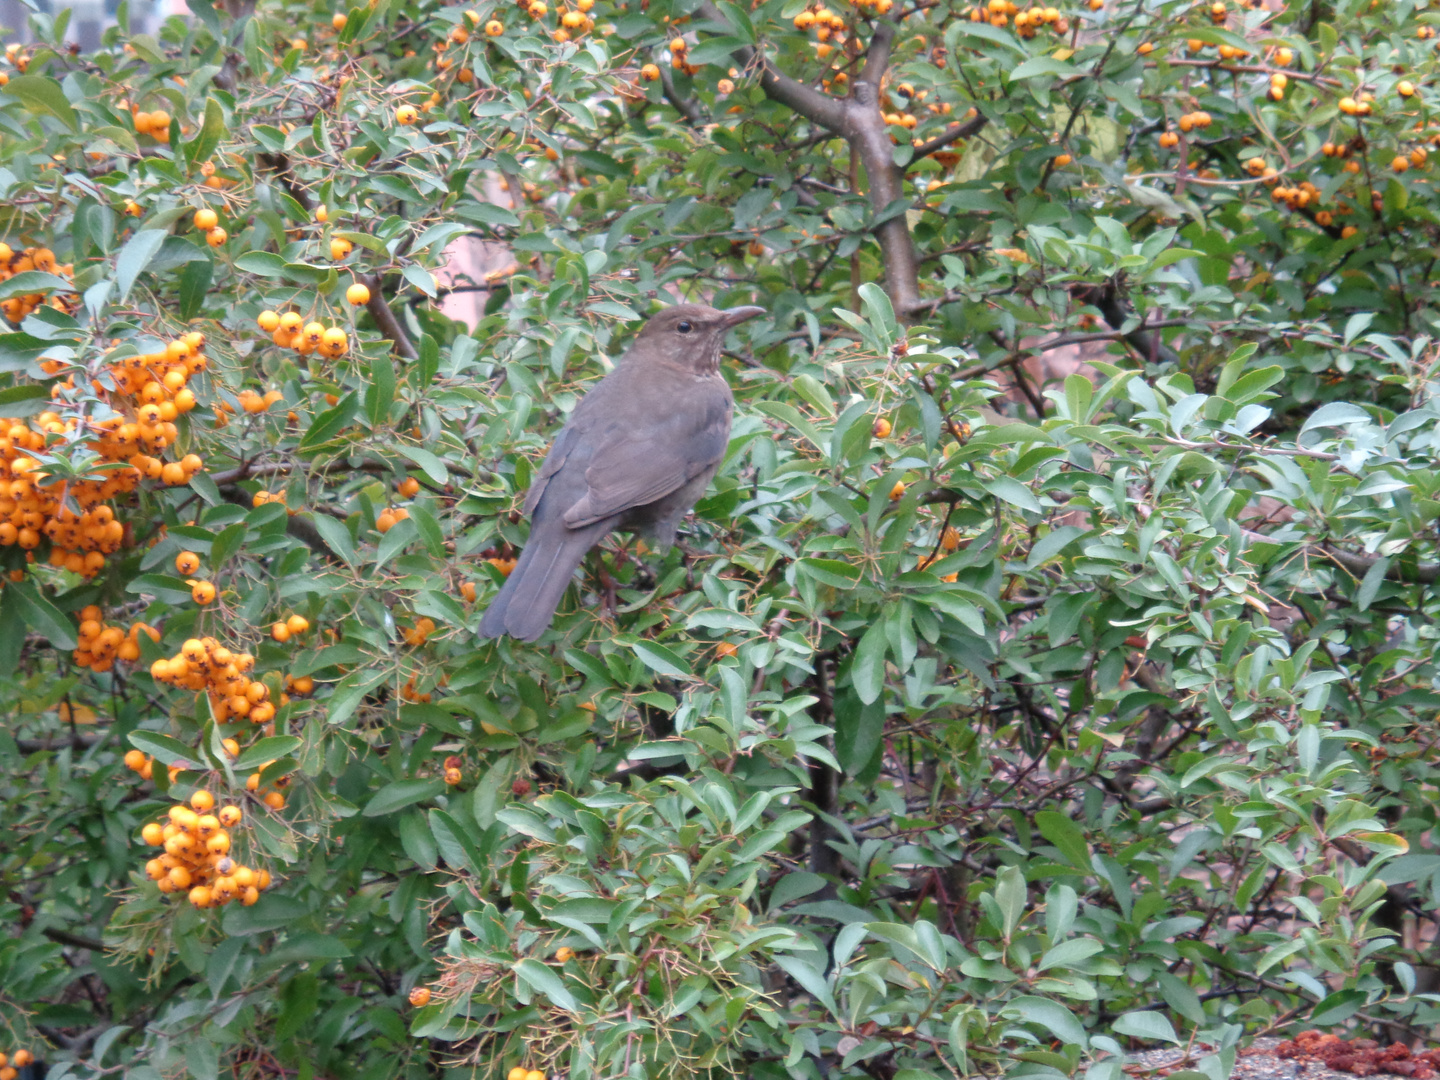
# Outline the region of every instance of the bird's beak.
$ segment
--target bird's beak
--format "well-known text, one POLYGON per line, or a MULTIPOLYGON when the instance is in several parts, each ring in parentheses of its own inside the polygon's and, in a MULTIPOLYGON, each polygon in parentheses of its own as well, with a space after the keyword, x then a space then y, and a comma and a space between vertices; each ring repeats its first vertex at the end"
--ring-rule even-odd
POLYGON ((758 306, 741 306, 722 311, 723 323, 726 329, 765 313, 765 309, 758 306))

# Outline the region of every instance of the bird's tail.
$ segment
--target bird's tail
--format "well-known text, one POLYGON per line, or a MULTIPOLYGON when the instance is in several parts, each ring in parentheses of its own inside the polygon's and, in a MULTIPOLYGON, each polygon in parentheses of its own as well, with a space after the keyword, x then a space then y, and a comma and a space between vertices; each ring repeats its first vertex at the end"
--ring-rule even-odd
POLYGON ((569 530, 558 524, 554 530, 547 529, 540 535, 534 530, 515 567, 484 615, 479 631, 481 637, 497 637, 507 633, 518 640, 535 641, 550 626, 556 609, 574 572, 586 553, 608 529, 593 527, 581 530, 569 530))

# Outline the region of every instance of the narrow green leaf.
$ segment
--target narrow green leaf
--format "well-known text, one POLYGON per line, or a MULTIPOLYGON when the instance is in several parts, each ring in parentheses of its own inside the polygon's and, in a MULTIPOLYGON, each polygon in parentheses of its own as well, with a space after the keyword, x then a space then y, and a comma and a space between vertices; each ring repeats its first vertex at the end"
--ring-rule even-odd
POLYGON ((138 277, 147 267, 164 242, 169 232, 161 229, 144 229, 135 233, 122 248, 116 260, 116 281, 119 292, 119 299, 123 301, 128 295, 138 277))

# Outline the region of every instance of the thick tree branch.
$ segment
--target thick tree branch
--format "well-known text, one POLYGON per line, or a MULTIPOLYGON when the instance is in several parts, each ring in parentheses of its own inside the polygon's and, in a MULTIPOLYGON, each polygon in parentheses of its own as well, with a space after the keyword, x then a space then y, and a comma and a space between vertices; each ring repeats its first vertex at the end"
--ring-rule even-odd
MULTIPOLYGON (((903 171, 894 164, 893 154, 894 146, 880 109, 878 88, 867 82, 857 80, 852 98, 848 99, 849 113, 846 133, 852 151, 865 169, 868 197, 872 214, 877 216, 903 196, 903 171)), ((881 249, 886 278, 886 286, 893 308, 902 319, 907 317, 919 301, 918 263, 906 215, 902 212, 874 226, 874 234, 881 249)))
MULTIPOLYGON (((893 163, 894 143, 884 122, 880 104, 880 85, 888 68, 896 28, 893 22, 882 18, 875 23, 863 69, 854 84, 851 97, 834 99, 779 72, 757 47, 746 46, 731 52, 738 65, 758 72, 761 85, 767 96, 850 142, 852 157, 864 166, 872 215, 878 216, 903 196, 904 170, 893 163)), ((905 214, 898 214, 873 227, 885 267, 886 287, 896 313, 905 320, 919 303, 918 262, 905 214)), ((701 0, 696 12, 723 31, 729 24, 711 0, 701 0)))
MULTIPOLYGON (((779 72, 756 47, 746 46, 734 51, 732 55, 739 67, 758 71, 762 88, 769 97, 838 135, 844 133, 846 106, 845 100, 829 98, 818 91, 779 72)), ((716 24, 717 28, 728 28, 728 21, 711 0, 702 0, 696 10, 703 18, 716 24)))
POLYGON ((693 98, 684 98, 676 91, 669 65, 660 64, 659 68, 663 94, 669 103, 693 126, 701 126, 707 122, 707 118, 699 102, 693 98))
POLYGON ((416 359, 419 355, 384 297, 381 281, 378 274, 363 274, 360 279, 369 288, 370 296, 366 304, 367 309, 380 331, 394 343, 395 351, 409 359, 416 359))

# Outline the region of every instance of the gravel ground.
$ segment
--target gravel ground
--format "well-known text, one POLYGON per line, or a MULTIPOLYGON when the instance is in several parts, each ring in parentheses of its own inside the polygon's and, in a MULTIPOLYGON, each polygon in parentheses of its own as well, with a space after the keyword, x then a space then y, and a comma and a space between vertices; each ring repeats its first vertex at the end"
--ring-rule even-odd
MULTIPOLYGON (((1231 1080, 1358 1080, 1355 1076, 1328 1068, 1319 1062, 1287 1060, 1276 1057, 1272 1051, 1283 1040, 1277 1037, 1262 1037, 1254 1040, 1237 1058, 1231 1080)), ((1184 1049, 1171 1047, 1132 1054, 1125 1071, 1136 1078, 1162 1077, 1177 1069, 1193 1069, 1196 1058, 1204 1055, 1198 1052, 1186 1063, 1184 1049)), ((1392 1074, 1376 1073, 1370 1080, 1386 1077, 1392 1074)))

